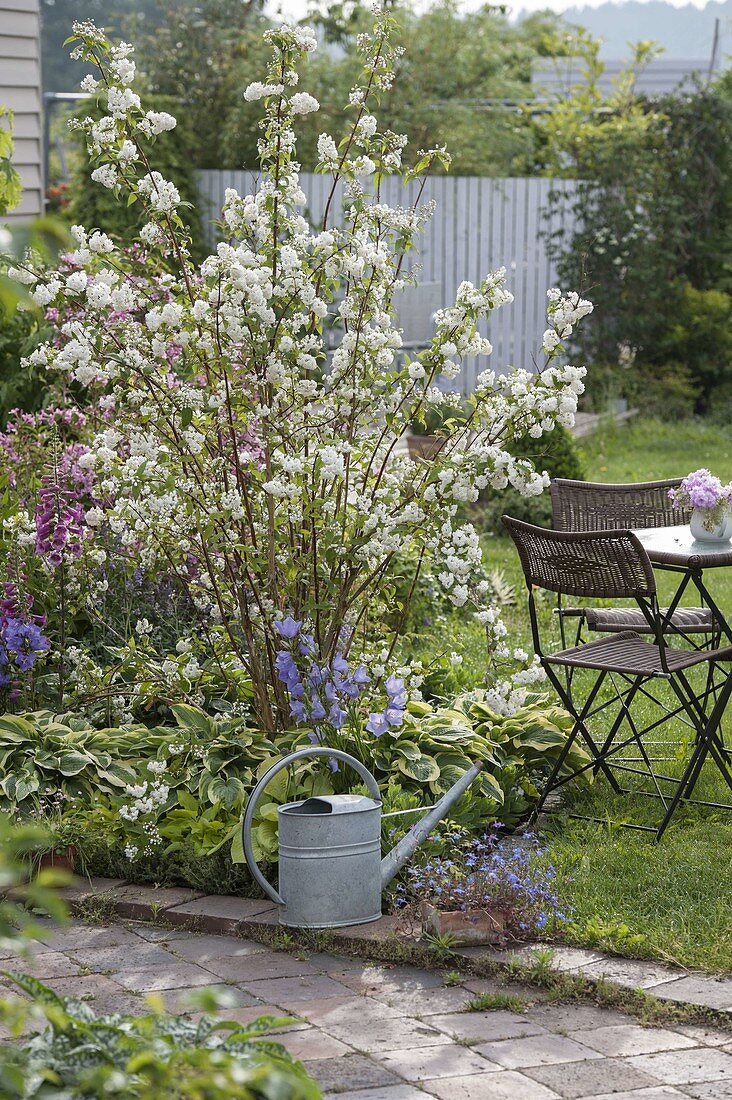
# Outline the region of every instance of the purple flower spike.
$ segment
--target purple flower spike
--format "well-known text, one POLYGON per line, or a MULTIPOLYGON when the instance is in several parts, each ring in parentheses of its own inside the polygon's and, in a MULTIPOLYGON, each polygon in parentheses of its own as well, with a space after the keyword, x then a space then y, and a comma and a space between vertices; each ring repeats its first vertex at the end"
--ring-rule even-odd
POLYGON ((285 619, 275 622, 274 625, 280 636, 288 640, 294 639, 300 633, 301 624, 294 619, 290 614, 285 619))

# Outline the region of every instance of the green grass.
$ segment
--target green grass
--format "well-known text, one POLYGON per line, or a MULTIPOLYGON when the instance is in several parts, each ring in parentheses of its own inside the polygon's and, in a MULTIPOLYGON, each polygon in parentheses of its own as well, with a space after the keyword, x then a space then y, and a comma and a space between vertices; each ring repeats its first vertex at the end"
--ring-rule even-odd
MULTIPOLYGON (((573 913, 566 935, 572 943, 639 957, 649 957, 714 971, 732 972, 732 813, 685 806, 679 810, 661 843, 655 844, 651 835, 617 827, 576 821, 565 812, 551 816, 545 838, 560 878, 561 894, 573 913)), ((671 425, 639 418, 622 427, 609 426, 581 443, 588 480, 624 482, 679 476, 705 465, 726 481, 732 480, 732 444, 725 429, 693 421, 671 425)), ((659 818, 657 801, 636 796, 616 796, 601 777, 590 788, 576 786, 568 793, 566 810, 591 815, 610 822, 652 823, 659 818)), ((512 643, 531 648, 523 579, 511 541, 486 535, 484 545, 490 569, 499 568, 516 587, 516 605, 504 609, 512 643)), ((459 650, 465 656, 461 672, 465 686, 479 682, 485 657, 480 630, 461 613, 452 613, 432 633, 430 645, 459 650)), ((677 742, 687 731, 676 722, 670 722, 657 737, 670 741, 655 751, 672 758, 664 764, 671 774, 677 774, 684 756, 677 742)), ((706 573, 708 585, 722 608, 732 610, 732 569, 706 573)), ((723 780, 709 765, 697 790, 697 797, 732 802, 723 780)), ((540 608, 544 636, 558 635, 551 597, 540 608)), ((660 601, 670 597, 675 587, 672 575, 658 573, 660 601)), ((651 720, 652 704, 642 701, 633 709, 639 723, 651 720)))

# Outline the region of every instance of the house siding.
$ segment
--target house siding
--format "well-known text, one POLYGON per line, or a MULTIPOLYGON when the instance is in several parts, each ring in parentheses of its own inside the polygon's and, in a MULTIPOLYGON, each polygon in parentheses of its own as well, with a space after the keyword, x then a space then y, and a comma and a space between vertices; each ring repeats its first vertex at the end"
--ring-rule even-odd
POLYGON ((13 163, 20 175, 23 191, 21 202, 7 217, 8 221, 39 215, 44 209, 42 107, 40 53, 40 29, 38 0, 0 0, 0 105, 10 108, 14 113, 14 130, 15 146, 13 163))

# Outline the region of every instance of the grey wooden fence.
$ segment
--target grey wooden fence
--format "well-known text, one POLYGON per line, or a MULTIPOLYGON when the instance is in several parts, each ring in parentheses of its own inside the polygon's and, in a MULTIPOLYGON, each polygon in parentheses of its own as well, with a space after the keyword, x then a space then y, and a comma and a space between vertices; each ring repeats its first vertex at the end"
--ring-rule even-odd
MULTIPOLYGON (((489 365, 500 372, 513 365, 532 369, 545 327, 546 289, 557 284, 557 274, 547 252, 546 236, 567 222, 570 203, 561 203, 561 210, 548 217, 549 192, 560 187, 569 200, 576 185, 572 182, 533 178, 430 177, 423 199, 436 201, 436 211, 409 262, 420 265, 420 288, 405 293, 398 309, 407 344, 422 345, 430 336, 432 315, 437 307, 452 302, 458 285, 465 278, 477 283, 489 271, 505 265, 514 303, 497 311, 486 323, 485 332, 495 348, 490 359, 467 362, 458 382, 465 393, 471 392, 476 372, 489 365)), ((242 195, 257 189, 258 175, 249 171, 211 170, 199 172, 199 185, 210 244, 218 237, 211 220, 218 217, 226 188, 233 187, 242 195)), ((325 176, 304 174, 300 180, 307 199, 307 214, 315 225, 322 216, 331 180, 325 176)), ((382 187, 382 202, 406 206, 414 196, 413 188, 404 188, 398 179, 390 179, 382 187)), ((332 208, 340 211, 340 200, 332 208)))

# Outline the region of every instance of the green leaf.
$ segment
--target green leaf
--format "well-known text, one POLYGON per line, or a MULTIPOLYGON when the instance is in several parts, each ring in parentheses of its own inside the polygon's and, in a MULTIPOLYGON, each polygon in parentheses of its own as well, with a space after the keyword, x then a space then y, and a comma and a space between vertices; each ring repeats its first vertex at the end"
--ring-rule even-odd
POLYGON ((174 704, 171 708, 179 727, 205 736, 210 739, 214 734, 213 722, 200 710, 187 704, 174 704))
POLYGON ((72 751, 60 753, 59 757, 58 768, 62 775, 67 776, 73 776, 78 774, 82 771, 89 765, 89 761, 87 757, 78 752, 72 751))
POLYGON ((398 769, 404 774, 422 784, 429 783, 437 779, 440 774, 440 769, 435 759, 429 756, 423 755, 417 760, 409 760, 401 757, 397 762, 398 769))
POLYGON ((235 828, 232 835, 230 853, 232 862, 236 864, 242 864, 246 862, 243 844, 243 839, 241 823, 240 821, 235 828))

